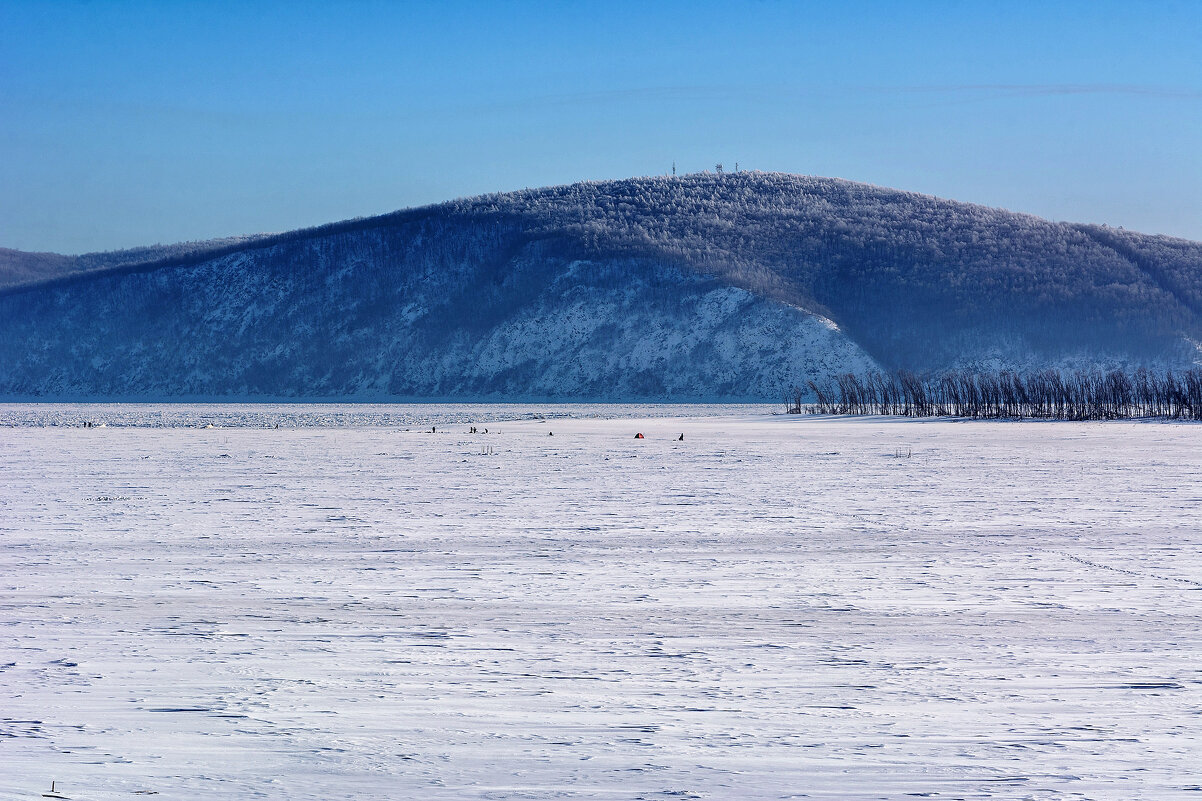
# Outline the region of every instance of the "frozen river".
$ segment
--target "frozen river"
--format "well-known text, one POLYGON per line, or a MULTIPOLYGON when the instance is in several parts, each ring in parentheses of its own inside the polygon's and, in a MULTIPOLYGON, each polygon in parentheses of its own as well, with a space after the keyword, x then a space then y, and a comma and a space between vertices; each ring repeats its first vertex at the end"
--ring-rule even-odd
POLYGON ((636 409, 652 419, 540 407, 509 423, 492 406, 354 419, 298 407, 254 407, 251 412, 87 407, 3 407, 0 426, 0 798, 37 798, 54 782, 71 799, 131 799, 152 791, 171 799, 744 799, 813 798, 1202 799, 1202 426, 1146 423, 984 423, 781 417, 742 411, 715 417, 671 416, 710 410, 636 409))

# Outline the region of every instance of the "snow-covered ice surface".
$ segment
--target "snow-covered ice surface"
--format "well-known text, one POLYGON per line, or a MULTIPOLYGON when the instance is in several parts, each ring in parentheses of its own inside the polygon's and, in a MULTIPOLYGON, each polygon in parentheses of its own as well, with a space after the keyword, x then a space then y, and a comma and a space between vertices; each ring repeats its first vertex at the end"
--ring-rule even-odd
POLYGON ((403 404, 373 403, 130 403, 0 403, 0 427, 80 426, 86 422, 96 426, 175 428, 188 427, 286 428, 405 427, 518 420, 571 418, 600 419, 643 417, 688 417, 781 412, 783 404, 689 404, 509 403, 419 403, 403 404))
POLYGON ((1202 799, 1202 426, 1128 423, 972 423, 747 415, 626 419, 617 414, 501 423, 473 436, 461 422, 432 434, 397 426, 181 428, 0 427, 0 798, 35 798, 51 786, 72 799, 123 799, 152 790, 164 798, 401 799, 917 798, 1202 799))

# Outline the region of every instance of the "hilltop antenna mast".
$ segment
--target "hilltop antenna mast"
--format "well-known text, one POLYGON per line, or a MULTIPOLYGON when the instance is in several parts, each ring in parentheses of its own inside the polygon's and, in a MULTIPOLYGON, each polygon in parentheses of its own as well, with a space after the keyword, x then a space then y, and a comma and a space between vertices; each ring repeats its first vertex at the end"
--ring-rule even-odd
POLYGON ((676 175, 676 163, 673 159, 672 166, 672 176, 675 177, 676 175))

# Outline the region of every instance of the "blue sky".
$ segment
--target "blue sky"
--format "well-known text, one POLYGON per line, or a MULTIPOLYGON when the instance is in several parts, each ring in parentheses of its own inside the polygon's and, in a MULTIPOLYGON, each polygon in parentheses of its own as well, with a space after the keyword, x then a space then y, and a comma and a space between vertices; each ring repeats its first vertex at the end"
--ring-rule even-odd
POLYGON ((424 3, 0 2, 0 247, 77 252, 294 228, 491 191, 608 178, 712 168, 713 164, 841 177, 1069 220, 1099 222, 1202 240, 1202 3, 868 2, 593 3, 437 2, 424 3))

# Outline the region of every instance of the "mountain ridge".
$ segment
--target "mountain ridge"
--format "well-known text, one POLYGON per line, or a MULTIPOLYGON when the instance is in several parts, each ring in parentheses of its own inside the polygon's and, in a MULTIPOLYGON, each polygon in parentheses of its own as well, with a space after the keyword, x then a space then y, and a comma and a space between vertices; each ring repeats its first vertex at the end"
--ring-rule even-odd
POLYGON ((104 270, 149 269, 182 265, 244 249, 266 248, 276 243, 298 237, 329 235, 451 210, 460 211, 464 208, 498 199, 537 195, 582 187, 605 187, 636 182, 677 181, 711 176, 719 180, 739 179, 744 176, 769 176, 843 184, 910 199, 948 204, 984 212, 1003 214, 1055 226, 1065 226, 1085 232, 1093 230, 1133 234, 1137 237, 1187 245, 1202 246, 1202 242, 1169 235, 1132 232, 1103 224, 1054 221, 1024 212, 846 179, 760 171, 743 171, 735 173, 696 173, 677 176, 646 176, 639 178, 592 180, 553 186, 482 194, 360 217, 356 217, 281 232, 234 235, 205 240, 192 240, 166 245, 151 245, 108 251, 97 251, 74 255, 51 252, 22 251, 0 246, 0 267, 14 258, 65 260, 79 263, 79 268, 67 274, 15 283, 5 283, 5 276, 0 272, 0 292, 20 287, 40 286, 49 281, 90 277, 104 270), (136 254, 159 254, 152 257, 140 257, 136 254))
POLYGON ((369 390, 381 397, 515 397, 532 388, 549 397, 772 399, 814 370, 901 368, 929 371, 976 364, 1034 369, 1050 366, 1193 365, 1202 334, 1202 243, 1084 224, 1053 222, 1029 215, 848 181, 775 173, 742 172, 590 182, 478 196, 287 232, 84 256, 92 268, 0 289, 0 332, 11 343, 0 348, 0 395, 164 395, 356 397, 369 390), (169 343, 171 314, 181 314, 174 336, 240 364, 239 372, 188 373, 185 345, 169 343), (122 363, 120 354, 154 351, 163 358, 161 374, 122 363), (563 368, 586 357, 610 365, 599 373, 563 368), (188 305, 196 294, 224 313, 220 320, 188 305), (559 348, 530 349, 522 336, 558 338, 559 348), (272 313, 231 329, 238 315, 269 307, 272 313), (138 323, 139 307, 164 324, 158 331, 138 323), (127 323, 106 328, 81 309, 127 323), (315 371, 336 349, 344 363, 315 371), (80 335, 70 342, 55 332, 55 322, 80 335), (793 340, 771 343, 770 328, 793 340), (242 342, 243 350, 227 353, 225 341, 242 342), (794 373, 771 380, 765 370, 794 373), (242 286, 237 298, 222 287, 242 286))

